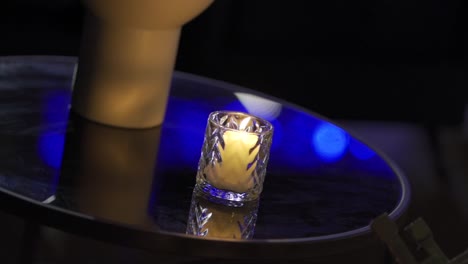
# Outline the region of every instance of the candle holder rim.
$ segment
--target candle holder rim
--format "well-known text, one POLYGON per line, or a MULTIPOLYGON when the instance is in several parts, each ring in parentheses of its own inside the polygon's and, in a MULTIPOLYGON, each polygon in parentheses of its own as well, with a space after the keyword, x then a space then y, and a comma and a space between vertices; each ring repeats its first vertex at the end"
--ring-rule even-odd
POLYGON ((241 132, 254 135, 263 135, 268 133, 272 133, 274 129, 274 126, 267 120, 256 115, 240 111, 221 110, 217 110, 210 113, 208 118, 208 122, 222 126, 224 130, 229 131, 241 132), (261 122, 266 125, 262 126, 264 130, 260 132, 253 132, 245 131, 228 127, 225 126, 215 122, 212 118, 212 117, 221 113, 234 114, 238 114, 246 116, 250 116, 256 119, 261 121, 261 122))

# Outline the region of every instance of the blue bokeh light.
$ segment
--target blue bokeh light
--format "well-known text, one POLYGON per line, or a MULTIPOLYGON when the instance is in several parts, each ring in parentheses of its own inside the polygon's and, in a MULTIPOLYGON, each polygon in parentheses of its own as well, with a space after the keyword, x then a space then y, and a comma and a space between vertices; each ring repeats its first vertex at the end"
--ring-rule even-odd
POLYGON ((349 142, 349 135, 342 129, 332 124, 328 123, 323 123, 318 125, 312 135, 311 141, 313 149, 318 156, 321 160, 329 162, 333 162, 339 160, 345 153, 347 149, 349 142))

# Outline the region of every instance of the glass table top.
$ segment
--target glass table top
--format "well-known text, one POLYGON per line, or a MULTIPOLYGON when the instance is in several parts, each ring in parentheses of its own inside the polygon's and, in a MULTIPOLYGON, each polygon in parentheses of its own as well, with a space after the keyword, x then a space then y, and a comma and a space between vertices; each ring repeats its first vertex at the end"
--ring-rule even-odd
POLYGON ((77 62, 74 57, 0 57, 0 156, 0 191, 17 194, 19 198, 31 199, 53 210, 83 214, 95 220, 115 225, 134 226, 148 231, 175 233, 185 235, 190 212, 200 206, 218 214, 222 232, 236 227, 225 225, 233 215, 255 215, 253 240, 304 239, 356 234, 369 231, 369 222, 386 211, 395 219, 405 211, 409 200, 409 191, 405 177, 382 155, 334 123, 319 115, 279 99, 239 86, 181 72, 174 72, 169 103, 164 124, 156 128, 137 130, 115 128, 88 121, 74 114, 70 107, 73 78, 77 62), (217 110, 231 110, 247 112, 269 120, 275 128, 264 188, 257 207, 246 209, 223 207, 198 200, 192 194, 208 113, 217 110))

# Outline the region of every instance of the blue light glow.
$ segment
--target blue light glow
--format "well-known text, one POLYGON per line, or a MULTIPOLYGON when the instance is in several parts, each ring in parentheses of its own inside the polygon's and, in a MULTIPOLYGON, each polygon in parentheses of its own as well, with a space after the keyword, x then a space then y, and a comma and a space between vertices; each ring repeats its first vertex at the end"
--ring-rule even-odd
POLYGON ((323 123, 318 126, 312 135, 312 146, 317 155, 324 161, 331 162, 339 160, 345 153, 348 146, 349 138, 348 134, 342 129, 332 124, 328 123, 323 123))
POLYGON ((60 168, 61 164, 64 147, 65 141, 65 135, 61 133, 45 133, 40 136, 38 142, 38 147, 40 156, 45 164, 53 168, 58 169, 60 168))
POLYGON ((360 160, 367 160, 375 156, 376 155, 375 151, 370 148, 366 145, 358 141, 353 139, 350 143, 350 151, 354 157, 355 157, 360 160))
POLYGON ((171 153, 172 156, 167 156, 159 155, 159 159, 158 164, 172 166, 187 166, 192 167, 197 165, 199 159, 208 117, 210 112, 213 111, 209 106, 198 100, 189 100, 172 97, 169 101, 161 136, 164 139, 160 143, 159 153, 171 153))
POLYGON ((273 123, 274 127, 279 126, 277 140, 274 135, 273 141, 272 150, 270 157, 271 161, 268 166, 274 169, 276 166, 281 167, 293 168, 298 171, 302 171, 310 169, 314 167, 318 164, 317 156, 310 147, 308 143, 314 127, 316 120, 304 113, 285 108, 277 120, 277 124, 273 123))
MULTIPOLYGON (((272 143, 271 149, 276 149, 281 144, 282 138, 283 133, 282 132, 283 130, 281 124, 277 118, 279 116, 269 116, 269 119, 265 118, 271 123, 274 129, 272 143)), ((235 100, 230 103, 226 105, 223 109, 224 110, 232 111, 236 111, 248 113, 256 116, 264 118, 261 115, 258 115, 249 111, 242 102, 238 100, 235 100)), ((278 111, 278 115, 280 114, 278 111)))
POLYGON ((70 91, 63 91, 61 90, 59 91, 52 92, 46 95, 44 108, 43 113, 44 117, 44 121, 49 125, 56 123, 66 123, 68 119, 68 110, 71 99, 70 91))
POLYGON ((38 151, 41 158, 45 164, 55 169, 60 169, 65 141, 65 129, 67 125, 70 101, 71 97, 69 91, 60 90, 56 90, 45 95, 44 101, 43 116, 43 126, 47 129, 39 135, 38 142, 38 151))

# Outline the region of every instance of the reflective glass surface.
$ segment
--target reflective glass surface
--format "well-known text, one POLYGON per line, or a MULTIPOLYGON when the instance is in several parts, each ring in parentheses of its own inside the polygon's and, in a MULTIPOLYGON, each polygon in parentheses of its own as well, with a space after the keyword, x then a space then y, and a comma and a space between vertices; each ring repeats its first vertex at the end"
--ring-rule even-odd
POLYGON ((292 238, 305 238, 343 233, 365 227, 372 219, 385 212, 390 213, 404 209, 408 201, 406 182, 381 155, 335 124, 318 115, 276 98, 230 84, 179 72, 174 74, 165 122, 161 127, 139 130, 114 128, 88 121, 70 112, 70 100, 76 59, 65 57, 0 57, 0 188, 57 208, 81 213, 116 224, 128 224, 151 230, 162 230, 185 234, 192 202, 192 195, 207 119, 210 112, 220 110, 232 110, 250 113, 270 121, 275 129, 263 191, 255 215, 256 222, 252 238, 259 239, 292 238))

